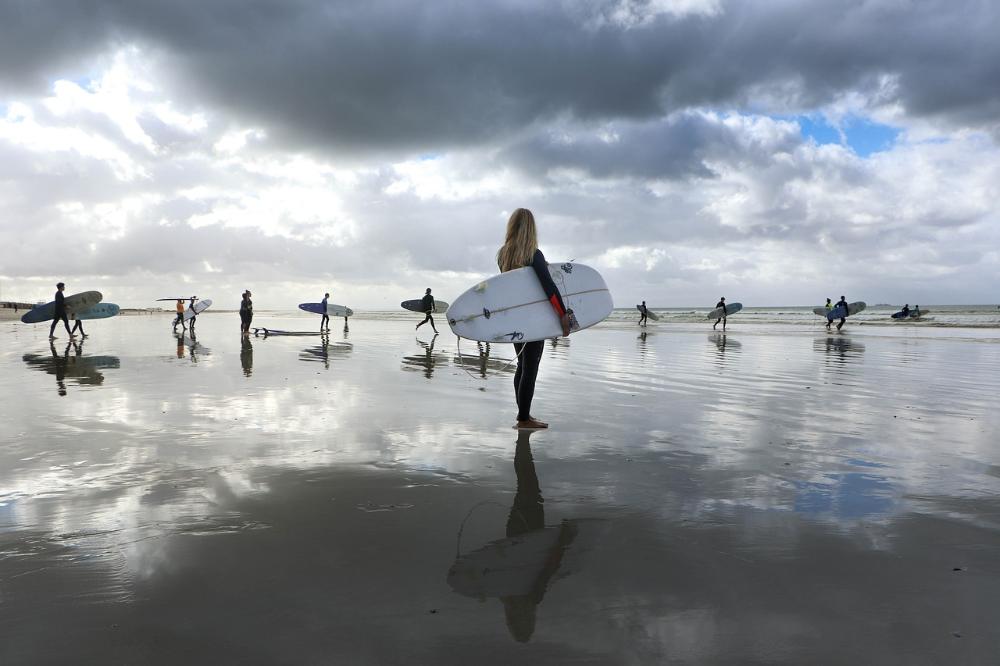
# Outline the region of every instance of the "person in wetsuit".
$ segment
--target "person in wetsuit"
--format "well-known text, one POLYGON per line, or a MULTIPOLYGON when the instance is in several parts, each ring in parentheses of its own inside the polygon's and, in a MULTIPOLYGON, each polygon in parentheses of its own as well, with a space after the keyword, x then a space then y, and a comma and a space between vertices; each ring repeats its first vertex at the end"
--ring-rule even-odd
POLYGON ((647 321, 648 313, 645 301, 642 301, 640 308, 639 307, 640 312, 640 316, 639 325, 642 326, 646 325, 647 321))
POLYGON ((432 314, 434 312, 435 308, 434 300, 431 294, 431 289, 427 287, 425 295, 422 299, 422 308, 426 315, 424 320, 416 325, 416 329, 418 329, 424 324, 430 322, 430 323, 436 335, 438 333, 436 329, 432 314))
POLYGON ((905 304, 901 311, 902 313, 902 318, 905 318, 904 319, 908 317, 910 313, 910 309, 908 305, 909 304, 905 304))
POLYGON ((848 313, 848 303, 847 303, 844 295, 842 295, 837 303, 836 302, 835 308, 843 306, 844 312, 844 316, 841 317, 839 322, 836 327, 839 332, 842 327, 846 322, 846 318, 848 313))
POLYGON ((55 310, 54 315, 50 329, 50 339, 55 339, 54 331, 57 324, 61 319, 64 324, 65 328, 71 338, 75 337, 68 323, 68 317, 65 302, 64 290, 66 286, 61 282, 57 284, 57 291, 55 294, 55 310))
POLYGON ((75 319, 75 323, 71 330, 71 333, 75 333, 78 329, 81 337, 89 337, 85 333, 83 327, 81 319, 75 319))
POLYGON ((244 337, 248 336, 253 316, 253 308, 250 290, 246 290, 243 294, 240 307, 241 327, 241 331, 244 337))
MULTIPOLYGON (((828 314, 833 308, 832 300, 828 297, 826 300, 825 309, 828 314)), ((828 317, 826 327, 829 330, 831 323, 830 319, 828 317)))
MULTIPOLYGON (((560 322, 563 336, 570 335, 570 316, 548 269, 547 263, 537 244, 537 231, 533 214, 527 209, 519 208, 511 214, 507 224, 505 242, 496 255, 501 273, 528 266, 532 267, 560 322)), ((516 427, 529 429, 546 428, 548 424, 534 418, 530 413, 538 369, 544 348, 544 340, 514 344, 517 360, 517 367, 514 378, 515 398, 518 410, 516 427)))
POLYGON ((329 330, 329 317, 326 311, 329 297, 329 293, 325 293, 324 297, 321 302, 322 309, 323 311, 321 320, 320 331, 329 330))
POLYGON ((197 297, 193 295, 190 299, 188 307, 191 311, 191 316, 189 322, 189 327, 191 331, 192 337, 194 334, 195 322, 196 318, 196 314, 194 308, 197 297))
POLYGON ((716 304, 715 308, 722 308, 723 310, 722 314, 713 325, 713 330, 715 330, 718 323, 721 322, 723 323, 723 331, 726 328, 727 312, 725 300, 725 297, 721 297, 719 302, 716 304))

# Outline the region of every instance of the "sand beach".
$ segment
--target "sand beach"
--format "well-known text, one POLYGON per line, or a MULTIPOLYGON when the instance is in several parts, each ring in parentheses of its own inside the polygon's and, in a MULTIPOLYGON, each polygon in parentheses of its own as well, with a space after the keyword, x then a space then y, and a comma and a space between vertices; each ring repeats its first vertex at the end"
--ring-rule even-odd
MULTIPOLYGON (((839 336, 818 326, 733 318, 725 335, 694 318, 640 328, 625 314, 567 339, 546 343, 533 411, 553 427, 531 434, 515 432, 510 346, 458 342, 441 320, 437 337, 411 317, 366 315, 332 323, 330 336, 241 338, 233 314, 199 316, 196 337, 171 335, 169 315, 88 321, 85 341, 47 340, 47 327, 0 321, 0 663, 349 663, 353 664, 992 663, 1000 652, 1000 412, 1000 328, 851 325, 839 336)), ((254 321, 284 330, 311 329, 316 318, 262 313, 254 321)))

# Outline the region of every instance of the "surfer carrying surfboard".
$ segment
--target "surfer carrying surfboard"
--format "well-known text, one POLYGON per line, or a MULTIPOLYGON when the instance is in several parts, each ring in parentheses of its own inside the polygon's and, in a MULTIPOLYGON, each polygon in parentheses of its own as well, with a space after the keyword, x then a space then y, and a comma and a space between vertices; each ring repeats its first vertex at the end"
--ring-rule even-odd
POLYGON ((639 308, 640 314, 639 326, 643 326, 647 324, 648 312, 646 302, 643 300, 639 308))
POLYGON ((195 324, 196 318, 196 312, 194 307, 197 297, 193 295, 190 299, 188 307, 191 311, 190 322, 190 329, 193 336, 194 333, 195 324))
POLYGON ((836 305, 834 309, 842 307, 843 316, 841 317, 839 322, 836 327, 839 332, 842 327, 846 322, 846 318, 848 314, 849 310, 848 304, 844 295, 842 295, 836 305))
POLYGON ((324 297, 321 302, 322 308, 322 315, 320 329, 321 332, 325 330, 329 331, 329 317, 327 312, 327 308, 329 296, 329 293, 325 293, 324 297))
POLYGON ((425 319, 416 325, 416 329, 418 329, 424 324, 430 322, 430 323, 436 335, 438 333, 432 315, 435 309, 435 305, 434 300, 431 294, 431 288, 427 288, 424 296, 422 299, 422 305, 425 315, 425 319))
POLYGON ((173 332, 176 332, 176 327, 179 323, 182 327, 182 330, 186 330, 186 327, 184 323, 184 312, 185 308, 184 304, 183 299, 177 299, 176 306, 176 317, 173 323, 173 332))
MULTIPOLYGON (((550 273, 543 253, 538 249, 536 224, 532 213, 529 209, 518 208, 511 215, 507 223, 505 241, 497 254, 497 260, 501 273, 528 266, 532 267, 540 282, 544 292, 560 321, 563 337, 570 334, 570 322, 569 315, 550 273)), ((538 369, 544 348, 544 340, 513 344, 518 358, 514 379, 515 398, 518 410, 516 427, 528 429, 548 428, 548 424, 532 417, 530 411, 538 369)))
POLYGON ((64 293, 65 284, 61 282, 56 284, 57 290, 54 297, 55 307, 54 315, 50 329, 50 340, 55 338, 54 331, 57 324, 61 319, 64 324, 65 328, 71 339, 76 336, 71 330, 69 325, 64 293))
POLYGON ((725 301, 725 297, 720 297, 720 301, 716 304, 715 309, 722 308, 722 311, 719 317, 713 326, 713 330, 715 330, 718 323, 721 322, 723 323, 723 330, 726 331, 727 313, 727 309, 725 301))
MULTIPOLYGON (((827 312, 833 309, 833 305, 831 299, 828 297, 826 300, 825 308, 827 312)), ((830 325, 831 327, 831 322, 828 317, 826 327, 829 331, 830 325)))

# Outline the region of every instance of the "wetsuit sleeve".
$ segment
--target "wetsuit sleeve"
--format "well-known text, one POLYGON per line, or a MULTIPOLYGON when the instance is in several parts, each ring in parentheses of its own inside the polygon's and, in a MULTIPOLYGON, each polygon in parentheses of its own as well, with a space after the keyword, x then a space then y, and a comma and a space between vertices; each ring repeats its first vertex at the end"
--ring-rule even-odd
POLYGON ((556 286, 551 277, 546 260, 543 254, 540 250, 536 250, 532 260, 531 265, 537 276, 545 293, 557 314, 561 316, 566 313, 566 308, 556 286))

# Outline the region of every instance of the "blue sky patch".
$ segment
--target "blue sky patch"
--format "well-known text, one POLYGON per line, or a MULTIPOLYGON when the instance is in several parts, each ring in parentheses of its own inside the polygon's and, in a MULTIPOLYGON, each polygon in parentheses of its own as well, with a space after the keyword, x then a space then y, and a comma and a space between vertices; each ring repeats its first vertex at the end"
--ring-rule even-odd
POLYGON ((898 138, 901 130, 891 126, 873 122, 864 118, 848 117, 841 128, 846 141, 842 141, 841 133, 822 116, 799 116, 794 119, 799 123, 803 137, 814 140, 817 144, 844 144, 861 157, 866 158, 874 153, 890 149, 898 138))

